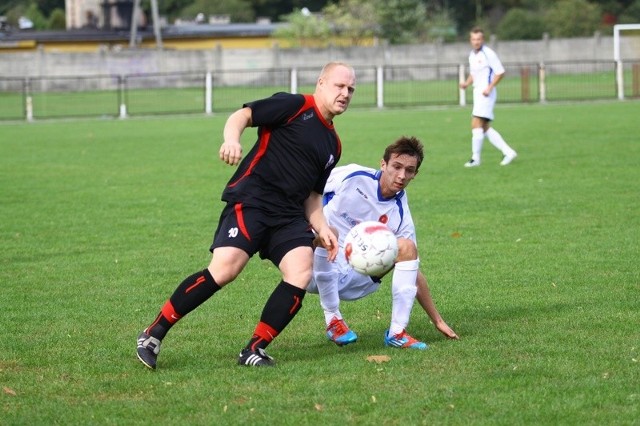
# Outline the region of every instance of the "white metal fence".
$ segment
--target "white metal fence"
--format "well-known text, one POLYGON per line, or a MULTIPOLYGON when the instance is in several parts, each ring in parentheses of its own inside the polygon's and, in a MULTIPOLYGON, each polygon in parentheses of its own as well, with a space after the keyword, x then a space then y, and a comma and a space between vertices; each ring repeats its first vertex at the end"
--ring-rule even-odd
MULTIPOLYGON (((66 117, 97 116, 124 118, 137 115, 214 113, 233 111, 247 101, 269 96, 276 92, 308 93, 313 91, 318 71, 317 67, 160 73, 120 75, 76 76, 28 78, 0 78, 0 120, 27 120, 66 117)), ((640 97, 640 62, 617 63, 613 61, 564 61, 543 63, 505 63, 506 75, 498 88, 500 102, 541 102, 636 98, 640 97)), ((465 78, 466 66, 459 64, 440 64, 434 65, 356 66, 358 82, 356 95, 351 106, 376 108, 430 105, 466 105, 469 91, 459 90, 458 83, 465 78)))

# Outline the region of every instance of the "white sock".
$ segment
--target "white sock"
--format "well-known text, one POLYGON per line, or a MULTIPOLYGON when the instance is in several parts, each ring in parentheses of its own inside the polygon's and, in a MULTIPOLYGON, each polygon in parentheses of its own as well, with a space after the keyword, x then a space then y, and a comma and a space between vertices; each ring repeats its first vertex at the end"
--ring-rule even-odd
POLYGON ((323 247, 316 247, 314 254, 314 260, 313 277, 319 292, 321 305, 324 311, 326 325, 328 326, 332 319, 335 317, 342 320, 342 316, 339 310, 338 273, 333 264, 327 260, 328 253, 323 247))
POLYGON ((480 158, 484 139, 484 133, 482 128, 472 128, 472 159, 476 162, 480 162, 480 158))
POLYGON ((491 127, 485 132, 485 135, 489 140, 497 149, 501 151, 503 155, 508 155, 513 153, 514 151, 506 142, 502 137, 501 134, 491 127))
POLYGON ((409 322, 411 311, 417 291, 416 281, 418 272, 419 260, 413 260, 409 261, 396 262, 392 277, 392 314, 389 334, 392 335, 398 334, 405 330, 409 322))

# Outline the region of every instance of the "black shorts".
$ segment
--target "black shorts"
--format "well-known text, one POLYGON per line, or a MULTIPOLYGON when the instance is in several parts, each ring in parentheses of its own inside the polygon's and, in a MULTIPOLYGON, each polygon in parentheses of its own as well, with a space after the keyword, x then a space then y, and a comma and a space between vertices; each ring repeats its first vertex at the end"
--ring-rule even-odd
POLYGON ((228 203, 222 211, 210 250, 211 251, 218 247, 232 246, 244 250, 250 257, 259 252, 261 258, 271 260, 275 266, 279 266, 282 259, 288 252, 297 247, 312 247, 314 236, 310 225, 304 216, 275 216, 257 208, 245 207, 240 204, 228 203))

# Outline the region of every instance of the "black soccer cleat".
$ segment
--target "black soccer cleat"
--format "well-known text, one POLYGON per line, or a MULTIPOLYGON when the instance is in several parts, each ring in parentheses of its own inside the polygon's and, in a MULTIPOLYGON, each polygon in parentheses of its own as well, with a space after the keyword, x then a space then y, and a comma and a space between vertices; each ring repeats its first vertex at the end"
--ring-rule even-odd
POLYGON ((160 340, 149 335, 143 331, 138 337, 137 342, 137 356, 140 361, 147 367, 151 369, 156 369, 157 360, 157 356, 160 350, 161 341, 160 340))
POLYGON ((273 358, 268 355, 262 348, 259 348, 255 351, 246 348, 241 351, 239 355, 238 362, 239 365, 248 366, 274 366, 275 362, 273 358))

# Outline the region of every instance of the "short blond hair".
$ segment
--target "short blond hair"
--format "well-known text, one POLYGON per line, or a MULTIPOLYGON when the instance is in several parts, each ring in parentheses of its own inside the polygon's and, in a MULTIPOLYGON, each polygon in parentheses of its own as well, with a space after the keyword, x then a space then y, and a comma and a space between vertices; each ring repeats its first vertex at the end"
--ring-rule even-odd
POLYGON ((347 68, 354 72, 353 67, 348 64, 344 62, 338 61, 333 61, 326 64, 325 64, 320 73, 319 78, 323 78, 335 68, 339 66, 342 66, 347 68))

